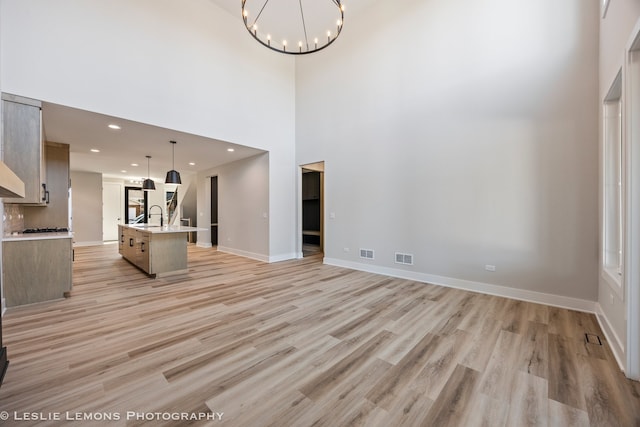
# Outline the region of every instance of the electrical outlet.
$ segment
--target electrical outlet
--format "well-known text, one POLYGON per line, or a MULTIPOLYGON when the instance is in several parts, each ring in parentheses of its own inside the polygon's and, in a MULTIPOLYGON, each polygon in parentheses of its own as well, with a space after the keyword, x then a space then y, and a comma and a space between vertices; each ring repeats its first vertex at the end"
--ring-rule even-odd
POLYGON ((485 270, 487 271, 494 272, 496 271, 496 267, 495 265, 491 265, 487 264, 486 266, 485 264, 485 270))
POLYGON ((344 247, 343 250, 346 254, 347 253, 351 250, 347 247, 344 247))

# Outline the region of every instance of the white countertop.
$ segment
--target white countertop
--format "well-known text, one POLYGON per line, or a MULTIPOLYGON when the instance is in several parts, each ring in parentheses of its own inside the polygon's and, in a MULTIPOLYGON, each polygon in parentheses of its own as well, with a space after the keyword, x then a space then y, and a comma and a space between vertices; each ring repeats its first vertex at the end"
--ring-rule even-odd
POLYGON ((165 225, 163 226, 151 224, 131 224, 122 226, 125 227, 138 230, 156 234, 157 233, 179 233, 188 232, 205 231, 206 229, 197 227, 193 227, 180 225, 165 225))
POLYGON ((73 232, 47 232, 43 233, 19 233, 4 235, 2 241, 16 241, 37 240, 56 239, 69 238, 73 238, 73 232))

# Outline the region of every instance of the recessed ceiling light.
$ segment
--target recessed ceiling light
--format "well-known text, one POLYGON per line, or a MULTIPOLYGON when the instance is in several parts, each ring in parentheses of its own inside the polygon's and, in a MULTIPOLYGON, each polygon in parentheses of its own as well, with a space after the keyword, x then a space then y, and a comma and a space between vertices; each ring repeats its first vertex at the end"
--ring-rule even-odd
POLYGON ((131 166, 136 167, 140 165, 136 163, 131 163, 131 166))
POLYGON ((228 148, 227 151, 229 152, 233 152, 236 151, 232 148, 228 148))
POLYGON ((196 163, 194 162, 189 162, 190 167, 191 166, 195 166, 196 163))
POLYGON ((110 124, 107 126, 111 129, 115 130, 119 130, 122 128, 119 125, 115 124, 110 124))
POLYGON ((90 151, 94 153, 98 153, 101 151, 98 149, 91 149, 90 151))
POLYGON ((127 173, 127 171, 125 170, 121 170, 121 173, 127 173))

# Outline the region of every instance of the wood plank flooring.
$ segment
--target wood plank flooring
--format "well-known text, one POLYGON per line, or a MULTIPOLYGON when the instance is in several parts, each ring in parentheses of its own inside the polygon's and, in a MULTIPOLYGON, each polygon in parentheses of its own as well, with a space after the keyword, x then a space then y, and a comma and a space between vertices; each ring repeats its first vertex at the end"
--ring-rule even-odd
POLYGON ((323 265, 319 257, 268 264, 193 246, 189 247, 189 273, 151 280, 117 255, 117 245, 76 248, 72 298, 10 309, 3 319, 4 337, 11 363, 0 393, 0 411, 7 411, 8 419, 0 421, 1 425, 102 425, 357 426, 640 426, 640 384, 623 378, 593 315, 323 265), (603 346, 586 342, 585 332, 602 338, 603 346))

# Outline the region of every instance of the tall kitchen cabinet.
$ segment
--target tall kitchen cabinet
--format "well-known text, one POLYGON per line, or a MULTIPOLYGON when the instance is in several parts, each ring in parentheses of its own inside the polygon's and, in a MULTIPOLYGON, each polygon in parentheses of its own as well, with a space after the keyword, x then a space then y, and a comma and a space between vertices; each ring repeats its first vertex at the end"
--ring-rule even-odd
POLYGON ((36 206, 24 206, 24 224, 25 228, 50 228, 54 227, 58 228, 69 227, 69 199, 70 177, 70 154, 69 145, 47 141, 45 144, 46 174, 47 189, 46 200, 46 209, 40 205, 36 206))
POLYGON ((3 127, 3 161, 25 183, 25 198, 3 198, 4 203, 28 204, 33 205, 45 205, 47 200, 47 192, 44 139, 42 125, 41 102, 19 96, 3 93, 2 97, 3 127))

